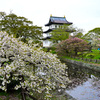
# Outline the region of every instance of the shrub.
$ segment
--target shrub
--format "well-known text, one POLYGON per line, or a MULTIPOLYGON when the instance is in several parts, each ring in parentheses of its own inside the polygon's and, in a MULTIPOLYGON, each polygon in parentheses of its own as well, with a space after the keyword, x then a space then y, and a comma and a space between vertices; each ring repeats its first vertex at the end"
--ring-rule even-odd
POLYGON ((96 56, 93 54, 87 54, 86 57, 90 58, 94 58, 96 56))

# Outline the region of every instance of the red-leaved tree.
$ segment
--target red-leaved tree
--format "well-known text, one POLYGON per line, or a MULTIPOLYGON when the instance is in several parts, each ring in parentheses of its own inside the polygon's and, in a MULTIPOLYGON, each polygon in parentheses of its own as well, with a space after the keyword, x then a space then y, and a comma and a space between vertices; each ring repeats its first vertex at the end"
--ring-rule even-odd
POLYGON ((61 55, 73 55, 77 56, 77 55, 78 52, 82 52, 88 50, 89 50, 90 46, 91 45, 87 45, 89 44, 84 40, 76 37, 72 38, 74 37, 70 37, 70 38, 63 41, 59 43, 56 47, 56 52, 61 55))

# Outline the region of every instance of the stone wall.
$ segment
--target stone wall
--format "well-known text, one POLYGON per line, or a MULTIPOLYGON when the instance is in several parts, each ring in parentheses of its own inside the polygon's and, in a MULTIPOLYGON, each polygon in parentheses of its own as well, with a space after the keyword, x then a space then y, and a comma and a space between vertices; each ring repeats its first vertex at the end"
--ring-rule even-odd
POLYGON ((74 64, 74 65, 83 67, 87 68, 100 72, 100 64, 92 64, 86 63, 79 61, 71 60, 63 58, 62 60, 61 58, 61 61, 67 64, 67 63, 74 64))

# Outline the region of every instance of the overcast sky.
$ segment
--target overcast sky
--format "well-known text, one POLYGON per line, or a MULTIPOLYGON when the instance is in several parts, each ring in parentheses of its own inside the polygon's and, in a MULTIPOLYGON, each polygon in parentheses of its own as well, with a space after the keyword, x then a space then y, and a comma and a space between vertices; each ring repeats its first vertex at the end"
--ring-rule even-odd
POLYGON ((65 14, 66 19, 71 22, 73 22, 74 26, 78 27, 79 28, 84 29, 86 32, 96 27, 100 27, 100 0, 0 0, 0 11, 5 11, 8 15, 10 12, 11 11, 16 14, 16 15, 25 17, 32 21, 34 25, 42 26, 45 31, 45 29, 44 25, 47 23, 48 23, 51 13, 53 15, 51 16, 56 16, 63 17, 65 14))

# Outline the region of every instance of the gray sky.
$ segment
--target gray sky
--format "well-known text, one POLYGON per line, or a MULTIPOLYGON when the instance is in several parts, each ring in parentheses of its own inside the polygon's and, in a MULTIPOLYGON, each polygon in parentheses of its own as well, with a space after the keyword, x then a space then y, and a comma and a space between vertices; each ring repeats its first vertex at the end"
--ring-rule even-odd
POLYGON ((100 27, 100 0, 0 0, 0 11, 5 11, 8 15, 12 9, 12 12, 19 16, 22 16, 27 18, 32 21, 34 25, 42 26, 45 31, 46 29, 44 25, 47 23, 48 23, 50 15, 55 16, 63 17, 65 14, 66 19, 71 22, 73 22, 74 26, 78 27, 79 28, 84 29, 86 32, 96 27, 100 27))

